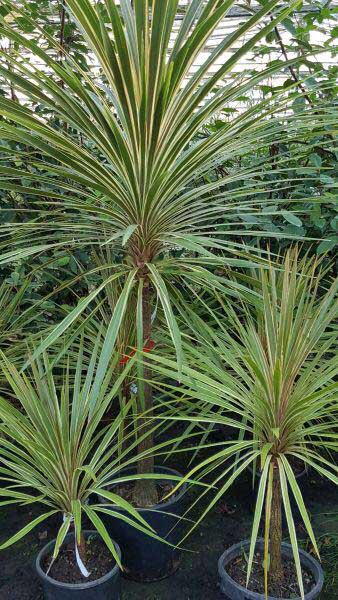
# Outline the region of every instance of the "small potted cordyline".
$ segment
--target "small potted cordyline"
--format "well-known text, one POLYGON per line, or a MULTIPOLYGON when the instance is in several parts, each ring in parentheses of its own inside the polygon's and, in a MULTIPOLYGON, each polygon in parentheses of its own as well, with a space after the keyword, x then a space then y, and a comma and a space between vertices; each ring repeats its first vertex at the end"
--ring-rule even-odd
MULTIPOLYGON (((185 347, 191 366, 183 367, 180 394, 193 400, 180 405, 179 417, 191 422, 224 424, 239 428, 241 434, 236 441, 224 441, 224 448, 194 467, 186 477, 202 478, 224 463, 221 474, 213 481, 220 486, 198 523, 243 471, 257 464, 261 471, 251 538, 226 550, 219 560, 219 573, 222 589, 229 598, 236 600, 291 598, 314 599, 319 595, 323 582, 323 572, 317 560, 298 548, 295 525, 290 503, 293 497, 315 552, 319 556, 314 534, 299 486, 292 467, 294 459, 299 460, 336 484, 338 471, 327 450, 337 450, 337 385, 338 365, 334 351, 337 335, 331 324, 337 313, 337 281, 330 283, 316 260, 300 260, 297 251, 290 251, 276 270, 272 266, 259 272, 262 295, 260 315, 246 307, 227 308, 227 316, 233 325, 210 335, 207 324, 199 345, 185 347), (283 508, 291 544, 282 543, 282 518, 283 508), (264 539, 258 539, 259 526, 264 513, 264 539), (184 407, 189 407, 189 413, 184 417, 184 407)), ((153 357, 154 369, 169 377, 174 377, 176 363, 158 355, 153 357)))
MULTIPOLYGON (((41 580, 45 596, 49 600, 62 600, 76 598, 102 600, 118 600, 120 596, 120 577, 121 555, 119 547, 110 537, 101 517, 106 513, 112 502, 118 508, 123 508, 123 515, 116 511, 114 517, 127 521, 131 527, 158 539, 142 516, 125 500, 107 489, 109 485, 138 478, 138 475, 121 477, 119 473, 122 467, 132 461, 127 451, 122 458, 118 432, 130 409, 130 402, 104 427, 101 419, 116 396, 129 368, 128 364, 117 380, 112 383, 112 370, 101 371, 98 366, 99 339, 92 351, 90 361, 84 359, 82 341, 74 371, 66 366, 63 375, 53 376, 51 362, 48 357, 32 362, 30 372, 21 374, 2 353, 0 360, 1 371, 20 407, 4 396, 0 397, 0 488, 1 504, 36 504, 46 507, 44 511, 25 525, 22 529, 0 545, 1 551, 20 539, 38 525, 53 515, 60 514, 60 526, 56 539, 48 543, 40 552, 36 561, 36 569, 41 580), (91 522, 93 531, 82 530, 83 515, 91 522), (106 500, 102 504, 95 501, 98 494, 106 500)), ((128 449, 133 451, 133 442, 128 449)))

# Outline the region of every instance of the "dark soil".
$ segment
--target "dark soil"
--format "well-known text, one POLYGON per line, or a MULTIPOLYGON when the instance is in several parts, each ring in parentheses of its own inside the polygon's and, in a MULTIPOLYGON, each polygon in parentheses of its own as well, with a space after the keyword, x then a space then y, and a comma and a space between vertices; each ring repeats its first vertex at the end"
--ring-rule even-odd
MULTIPOLYGON (((226 566, 227 573, 238 583, 253 592, 257 593, 264 594, 264 569, 263 562, 264 558, 261 553, 257 552, 254 557, 253 565, 249 585, 246 587, 247 569, 247 556, 243 555, 239 556, 226 566)), ((269 582, 269 595, 278 598, 293 598, 299 595, 299 588, 297 582, 296 570, 292 561, 284 560, 283 563, 284 575, 284 579, 279 588, 269 582)), ((311 573, 302 568, 302 575, 305 594, 310 592, 315 585, 315 581, 311 573)))
POLYGON ((51 555, 46 557, 42 565, 43 570, 52 578, 63 583, 76 584, 86 583, 90 581, 98 580, 112 570, 116 563, 111 553, 105 543, 99 538, 93 535, 88 537, 86 541, 86 557, 84 561, 86 567, 90 574, 88 578, 83 576, 77 564, 74 545, 74 540, 63 545, 56 559, 51 566, 52 559, 51 555))
MULTIPOLYGON (((135 485, 135 480, 130 482, 124 482, 111 487, 110 491, 117 494, 127 501, 131 504, 133 504, 133 492, 135 485)), ((157 480, 155 485, 156 485, 158 497, 158 504, 162 504, 170 500, 167 498, 167 497, 174 488, 176 484, 173 483, 168 480, 157 480)), ((173 501, 180 492, 179 490, 169 497, 173 501)))

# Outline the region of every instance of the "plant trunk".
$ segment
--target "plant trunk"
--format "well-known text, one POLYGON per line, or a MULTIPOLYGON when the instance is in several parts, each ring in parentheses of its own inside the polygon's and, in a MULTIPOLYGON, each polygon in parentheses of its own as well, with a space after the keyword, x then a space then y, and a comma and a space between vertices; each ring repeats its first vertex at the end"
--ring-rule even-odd
POLYGON ((282 500, 279 473, 279 469, 275 465, 274 472, 271 508, 270 533, 270 563, 269 574, 270 582, 280 591, 279 589, 283 582, 284 576, 281 547, 282 541, 282 500))
POLYGON ((60 51, 61 57, 64 53, 64 36, 65 32, 66 6, 66 2, 67 1, 63 0, 62 3, 60 11, 60 41, 59 39, 60 47, 60 51))
POLYGON ((87 557, 87 553, 86 542, 85 538, 82 532, 81 531, 80 542, 78 545, 78 551, 81 559, 84 565, 86 566, 87 557))
MULTIPOLYGON (((129 432, 128 427, 128 421, 131 419, 126 417, 123 420, 122 424, 121 422, 122 439, 121 450, 122 453, 126 451, 128 447, 129 443, 129 442, 126 438, 127 432, 129 432)), ((129 400, 130 393, 129 391, 130 387, 130 383, 127 378, 124 382, 122 388, 122 402, 123 404, 127 404, 129 400)))
MULTIPOLYGON (((158 503, 158 495, 155 480, 139 479, 135 485, 133 495, 133 502, 136 506, 143 507, 148 507, 153 506, 158 503)), ((152 426, 151 420, 153 405, 152 386, 147 382, 150 380, 151 372, 147 364, 144 368, 144 404, 142 407, 139 399, 138 406, 138 413, 146 412, 146 418, 140 420, 139 436, 144 435, 152 426)), ((151 318, 151 291, 148 281, 144 278, 142 306, 143 330, 143 335, 144 347, 151 338, 151 331, 152 327, 151 318)), ((138 460, 137 469, 137 474, 154 473, 154 456, 149 456, 138 460)), ((149 433, 138 445, 138 455, 153 448, 153 434, 149 433)))

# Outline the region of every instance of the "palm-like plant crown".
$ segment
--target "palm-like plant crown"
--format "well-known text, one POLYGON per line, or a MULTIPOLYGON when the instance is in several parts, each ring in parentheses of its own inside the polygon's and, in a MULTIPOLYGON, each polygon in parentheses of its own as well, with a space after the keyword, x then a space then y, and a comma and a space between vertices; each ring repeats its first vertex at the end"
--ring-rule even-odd
MULTIPOLYGON (((223 81, 244 55, 299 3, 295 0, 277 9, 278 0, 265 1, 238 29, 227 36, 193 73, 192 67, 209 37, 234 4, 233 0, 194 0, 188 5, 176 37, 172 39, 173 27, 180 0, 119 0, 107 0, 100 5, 89 0, 68 0, 66 5, 100 67, 100 74, 85 72, 60 48, 62 60, 56 59, 4 18, 1 27, 2 34, 30 53, 27 59, 7 55, 0 72, 31 100, 41 104, 66 125, 59 130, 36 115, 32 109, 1 97, 0 104, 3 118, 0 128, 2 138, 19 141, 36 149, 36 159, 31 159, 25 177, 45 188, 18 185, 16 179, 23 174, 14 168, 2 167, 3 187, 51 198, 52 208, 37 202, 38 219, 24 225, 10 224, 3 230, 10 234, 16 249, 3 253, 2 262, 18 259, 61 245, 71 248, 91 244, 106 244, 116 256, 114 271, 48 338, 45 347, 59 336, 109 281, 122 278, 124 287, 111 322, 106 357, 110 355, 129 295, 136 281, 140 281, 139 316, 144 278, 148 279, 162 306, 179 356, 181 352, 180 338, 171 303, 171 282, 181 280, 218 287, 220 283, 207 267, 225 258, 215 258, 207 248, 215 246, 227 250, 227 264, 239 264, 245 255, 241 242, 228 240, 211 224, 223 214, 228 217, 227 237, 241 234, 238 224, 239 207, 248 214, 255 210, 253 201, 243 203, 243 191, 234 196, 222 186, 254 174, 256 169, 251 168, 210 183, 194 184, 196 178, 209 170, 216 160, 239 156, 274 139, 286 139, 294 130, 300 135, 311 125, 319 125, 331 119, 326 111, 317 111, 315 115, 289 116, 283 122, 270 117, 285 106, 287 94, 277 94, 273 100, 263 100, 243 111, 223 128, 198 143, 191 143, 199 129, 228 103, 234 101, 262 80, 280 70, 281 63, 271 64, 258 73, 238 77, 225 85, 223 81), (197 255, 177 258, 167 253, 175 246, 197 255), (238 48, 214 71, 213 66, 222 55, 239 44, 238 48)), ((7 0, 2 0, 3 9, 20 14, 20 9, 7 0)), ((241 287, 231 283, 232 294, 241 287)), ((44 29, 40 34, 49 38, 44 29)))

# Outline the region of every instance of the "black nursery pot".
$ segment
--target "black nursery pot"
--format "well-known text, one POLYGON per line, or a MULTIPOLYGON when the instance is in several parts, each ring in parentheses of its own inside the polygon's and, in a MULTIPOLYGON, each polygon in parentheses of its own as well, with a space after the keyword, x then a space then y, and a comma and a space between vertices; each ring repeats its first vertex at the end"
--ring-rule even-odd
MULTIPOLYGON (((223 553, 218 562, 218 571, 220 579, 220 586, 223 593, 231 600, 266 600, 265 595, 253 592, 245 588, 232 579, 226 570, 228 564, 236 558, 241 555, 243 550, 248 553, 251 541, 247 540, 234 545, 223 553)), ((319 563, 309 554, 301 550, 299 550, 301 564, 312 573, 315 581, 315 585, 311 591, 304 595, 304 600, 313 600, 318 597, 322 589, 324 578, 323 571, 319 563)), ((286 558, 293 560, 292 546, 283 542, 282 547, 282 555, 286 558)), ((256 548, 263 551, 264 547, 264 540, 257 540, 256 548)), ((276 598, 268 595, 268 600, 289 600, 291 599, 276 598)), ((302 600, 298 597, 293 600, 302 600)))
MULTIPOLYGON (((120 545, 122 552, 123 575, 135 581, 150 582, 166 578, 177 570, 180 560, 180 551, 143 533, 120 519, 101 514, 106 526, 111 536, 120 545)), ((184 495, 188 486, 184 484, 176 496, 164 503, 156 505, 152 508, 136 508, 142 517, 152 526, 157 535, 174 545, 178 543, 182 536, 183 524, 180 520, 185 508, 184 495)), ((177 471, 164 467, 158 466, 153 470, 159 474, 181 476, 177 471)), ((121 475, 135 474, 136 469, 125 469, 121 471, 121 475)), ((126 511, 114 505, 113 511, 127 515, 126 511)), ((102 498, 101 502, 108 502, 102 498)))
MULTIPOLYGON (((44 572, 41 566, 44 558, 52 553, 54 548, 55 539, 46 545, 40 552, 36 560, 36 570, 42 584, 44 597, 45 600, 120 600, 120 571, 117 563, 112 570, 98 580, 90 581, 88 583, 74 584, 69 584, 58 581, 52 578, 44 572)), ((99 535, 94 531, 84 531, 83 533, 86 538, 90 535, 99 535)), ((71 533, 65 537, 65 541, 73 540, 75 535, 71 533)), ((120 547, 114 542, 115 546, 119 556, 121 556, 120 547)))

